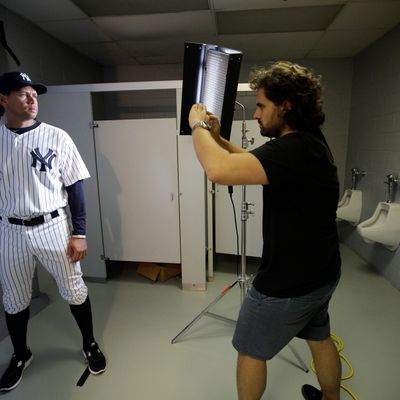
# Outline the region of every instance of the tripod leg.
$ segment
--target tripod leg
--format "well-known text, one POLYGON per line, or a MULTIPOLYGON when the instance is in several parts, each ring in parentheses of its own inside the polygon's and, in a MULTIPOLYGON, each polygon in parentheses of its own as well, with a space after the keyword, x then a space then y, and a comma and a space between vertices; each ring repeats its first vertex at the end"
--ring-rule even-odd
POLYGON ((182 330, 178 333, 178 335, 173 338, 171 342, 172 344, 176 343, 180 336, 184 334, 187 331, 203 316, 207 313, 210 308, 214 305, 233 287, 238 283, 237 279, 233 284, 231 284, 224 288, 220 294, 200 313, 182 330))
POLYGON ((288 346, 299 363, 300 364, 299 367, 301 369, 307 373, 309 372, 309 369, 305 363, 294 348, 291 344, 290 342, 288 345, 288 346))

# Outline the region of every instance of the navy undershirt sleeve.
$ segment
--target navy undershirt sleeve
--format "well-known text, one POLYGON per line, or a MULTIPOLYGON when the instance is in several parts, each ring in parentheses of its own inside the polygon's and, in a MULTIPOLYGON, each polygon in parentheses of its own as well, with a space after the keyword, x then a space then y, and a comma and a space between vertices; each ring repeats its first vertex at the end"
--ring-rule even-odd
POLYGON ((79 180, 73 184, 66 187, 66 189, 68 196, 68 202, 71 214, 72 226, 73 228, 72 235, 86 235, 86 212, 84 195, 83 186, 83 180, 79 180))

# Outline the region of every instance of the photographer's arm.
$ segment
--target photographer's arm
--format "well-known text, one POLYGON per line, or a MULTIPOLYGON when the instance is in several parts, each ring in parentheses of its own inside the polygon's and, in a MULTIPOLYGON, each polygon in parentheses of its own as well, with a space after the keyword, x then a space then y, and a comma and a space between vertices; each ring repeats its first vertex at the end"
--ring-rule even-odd
POLYGON ((211 129, 211 133, 216 142, 223 148, 229 152, 230 153, 245 153, 248 151, 247 150, 232 143, 220 136, 220 123, 217 117, 213 114, 208 112, 207 114, 208 120, 209 125, 210 123, 211 129))
MULTIPOLYGON (((197 127, 192 133, 193 142, 197 156, 207 175, 208 179, 215 183, 229 185, 258 184, 268 184, 268 179, 265 170, 259 161, 254 155, 226 141, 222 147, 217 143, 219 136, 215 131, 211 132, 201 127, 197 127), (239 152, 229 152, 229 145, 235 146, 232 149, 236 148, 242 150, 239 152), (225 146, 229 143, 228 150, 225 146), (217 136, 217 141, 214 137, 217 136)), ((206 110, 203 104, 197 104, 192 107, 189 117, 189 123, 191 127, 199 120, 210 121, 213 130, 214 124, 211 118, 208 118, 206 110)))
POLYGON ((218 141, 217 140, 218 144, 230 153, 247 153, 247 150, 234 144, 230 142, 224 138, 220 137, 218 141))

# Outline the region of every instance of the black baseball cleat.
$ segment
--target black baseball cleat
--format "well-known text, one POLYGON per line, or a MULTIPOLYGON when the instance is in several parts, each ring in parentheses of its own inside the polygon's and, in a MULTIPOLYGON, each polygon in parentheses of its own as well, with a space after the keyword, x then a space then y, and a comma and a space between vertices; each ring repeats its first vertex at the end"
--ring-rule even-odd
POLYGON ((106 360, 97 343, 93 342, 88 349, 83 349, 83 354, 88 364, 89 371, 93 374, 100 374, 106 370, 106 360))
POLYGON ((22 378, 24 370, 30 365, 33 359, 32 352, 28 349, 26 356, 20 359, 14 354, 11 359, 10 363, 0 380, 0 391, 9 391, 15 388, 20 382, 22 378))
POLYGON ((307 385, 303 385, 301 391, 303 396, 305 400, 321 400, 322 398, 322 392, 314 387, 310 385, 306 384, 307 385))

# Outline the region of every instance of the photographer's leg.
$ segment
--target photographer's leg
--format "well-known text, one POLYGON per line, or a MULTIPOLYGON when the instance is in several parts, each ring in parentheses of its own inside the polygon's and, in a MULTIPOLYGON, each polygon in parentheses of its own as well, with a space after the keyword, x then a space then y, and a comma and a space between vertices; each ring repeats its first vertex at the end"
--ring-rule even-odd
POLYGON ((315 365, 317 376, 323 395, 322 400, 340 400, 341 363, 340 358, 336 347, 330 336, 329 338, 319 341, 314 341, 308 340, 307 342, 311 350, 315 365))
POLYGON ((267 370, 266 365, 266 361, 256 359, 247 355, 239 353, 237 361, 237 382, 238 400, 260 400, 266 388, 266 374, 267 370))

